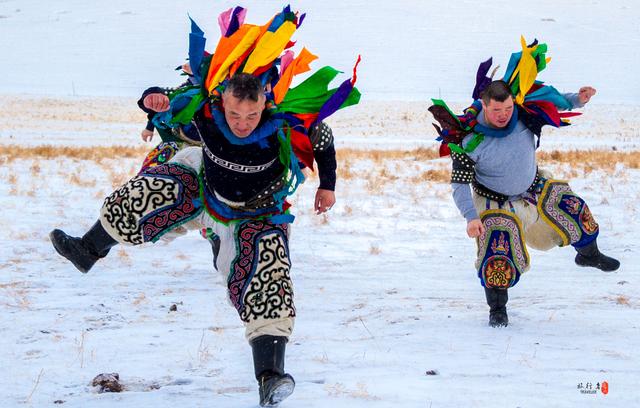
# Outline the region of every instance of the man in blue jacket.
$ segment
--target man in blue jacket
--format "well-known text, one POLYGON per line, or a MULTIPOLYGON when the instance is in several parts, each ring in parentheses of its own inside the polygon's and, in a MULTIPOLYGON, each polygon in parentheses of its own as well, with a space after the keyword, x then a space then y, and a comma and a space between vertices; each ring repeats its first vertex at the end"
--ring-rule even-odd
MULTIPOLYGON (((576 264, 611 271, 618 269, 619 261, 600 253, 596 241, 599 228, 585 202, 573 192, 565 182, 555 180, 545 171, 538 169, 535 152, 537 147, 535 130, 539 134, 522 109, 516 105, 510 88, 504 81, 492 81, 481 94, 481 108, 477 114, 474 133, 483 135, 482 141, 475 147, 470 147, 475 134, 466 135, 459 150, 450 152, 453 162, 452 178, 453 198, 458 208, 467 221, 467 235, 478 240, 478 255, 476 264, 490 310, 489 324, 494 327, 509 325, 506 305, 508 298, 508 288, 516 284, 521 274, 529 269, 529 257, 525 244, 542 251, 557 246, 572 245, 577 252, 575 259, 576 264)), ((580 89, 579 93, 562 95, 574 108, 584 106, 596 92, 594 88, 587 86, 580 89)))

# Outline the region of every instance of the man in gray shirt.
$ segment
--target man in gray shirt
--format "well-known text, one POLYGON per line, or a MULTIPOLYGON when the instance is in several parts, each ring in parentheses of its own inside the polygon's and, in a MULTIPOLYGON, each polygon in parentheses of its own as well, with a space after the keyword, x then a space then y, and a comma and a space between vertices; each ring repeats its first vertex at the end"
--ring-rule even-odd
MULTIPOLYGON (((555 180, 547 173, 537 168, 535 152, 537 147, 535 130, 539 135, 540 126, 536 129, 528 112, 515 104, 510 87, 503 81, 492 81, 481 94, 481 106, 473 126, 473 132, 464 138, 458 149, 452 149, 451 156, 453 160, 452 182, 454 202, 467 221, 467 235, 478 240, 478 253, 476 265, 490 308, 489 324, 494 327, 509 325, 506 307, 508 299, 507 289, 517 283, 521 274, 529 269, 529 257, 525 244, 535 249, 544 250, 571 244, 577 251, 575 261, 578 265, 595 267, 605 271, 617 270, 620 262, 601 253, 595 243, 599 228, 584 201, 572 191, 566 182, 555 180)), ((584 106, 596 92, 592 87, 582 87, 578 94, 565 94, 566 103, 574 108, 584 106)))

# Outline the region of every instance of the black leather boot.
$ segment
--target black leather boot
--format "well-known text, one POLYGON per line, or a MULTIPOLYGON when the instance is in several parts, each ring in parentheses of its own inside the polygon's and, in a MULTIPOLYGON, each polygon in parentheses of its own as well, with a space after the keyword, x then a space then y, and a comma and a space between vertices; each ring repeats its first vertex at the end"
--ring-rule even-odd
POLYGON ((580 266, 594 267, 606 272, 614 271, 618 269, 620 265, 620 261, 602 254, 599 250, 595 239, 591 243, 583 247, 575 248, 578 253, 575 258, 575 263, 580 266))
POLYGON ((508 293, 507 289, 485 288, 485 292, 487 303, 490 307, 489 325, 493 327, 504 327, 508 326, 508 317, 506 307, 508 300, 508 293))
POLYGON ((106 256, 111 248, 117 244, 117 243, 104 229, 98 220, 82 238, 73 237, 58 229, 54 229, 49 235, 55 249, 60 255, 71 261, 76 268, 84 273, 88 272, 97 261, 97 260, 106 256))
POLYGON ((260 406, 265 407, 275 407, 282 401, 292 394, 295 387, 295 382, 292 376, 284 372, 285 346, 286 348, 287 338, 282 336, 277 336, 263 335, 251 341, 255 373, 259 386, 260 406))

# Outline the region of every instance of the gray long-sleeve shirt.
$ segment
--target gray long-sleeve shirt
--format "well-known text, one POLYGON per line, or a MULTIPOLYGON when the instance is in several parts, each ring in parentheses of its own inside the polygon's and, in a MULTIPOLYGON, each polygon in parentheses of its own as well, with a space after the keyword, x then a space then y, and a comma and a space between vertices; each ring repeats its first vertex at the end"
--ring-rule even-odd
MULTIPOLYGON (((519 200, 529 187, 535 178, 537 167, 535 152, 536 148, 536 137, 519 119, 513 131, 504 137, 485 137, 483 142, 479 144, 475 150, 467 155, 475 162, 475 177, 479 183, 496 192, 509 196, 510 200, 519 200)), ((467 221, 479 218, 473 203, 472 194, 469 184, 453 183, 453 196, 456 206, 467 221)), ((563 94, 571 103, 574 108, 583 106, 579 101, 578 94, 563 94)), ((476 117, 480 125, 488 126, 481 110, 476 117)), ((466 147, 473 135, 468 135, 463 141, 463 146, 466 147)))

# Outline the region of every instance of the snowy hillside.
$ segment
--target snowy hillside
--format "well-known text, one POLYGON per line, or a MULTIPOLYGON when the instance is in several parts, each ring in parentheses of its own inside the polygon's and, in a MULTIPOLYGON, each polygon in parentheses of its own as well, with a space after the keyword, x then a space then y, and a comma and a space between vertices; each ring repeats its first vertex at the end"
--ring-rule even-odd
MULTIPOLYGON (((308 14, 295 39, 322 58, 315 64, 325 64, 349 71, 358 54, 363 54, 359 83, 366 99, 423 100, 433 96, 466 101, 472 88, 477 64, 491 56, 505 68, 509 53, 518 49, 520 34, 531 40, 536 37, 549 44, 552 62, 543 79, 563 90, 577 89, 580 85, 591 83, 600 90, 599 100, 608 103, 639 103, 640 82, 635 79, 640 56, 635 50, 640 45, 639 10, 634 0, 603 1, 541 0, 534 3, 499 0, 490 2, 418 0, 384 1, 377 0, 323 1, 300 0, 292 3, 292 7, 308 14)), ((39 0, 2 0, 0 4, 0 39, 3 51, 0 55, 0 92, 16 94, 136 96, 149 85, 176 85, 174 69, 186 58, 190 14, 207 34, 209 51, 214 47, 218 37, 217 15, 222 11, 239 3, 227 0, 214 2, 198 0, 148 2, 137 0, 113 0, 101 3, 78 0, 45 1, 39 0)), ((249 10, 248 21, 261 22, 270 18, 283 3, 271 0, 241 2, 249 10)))

